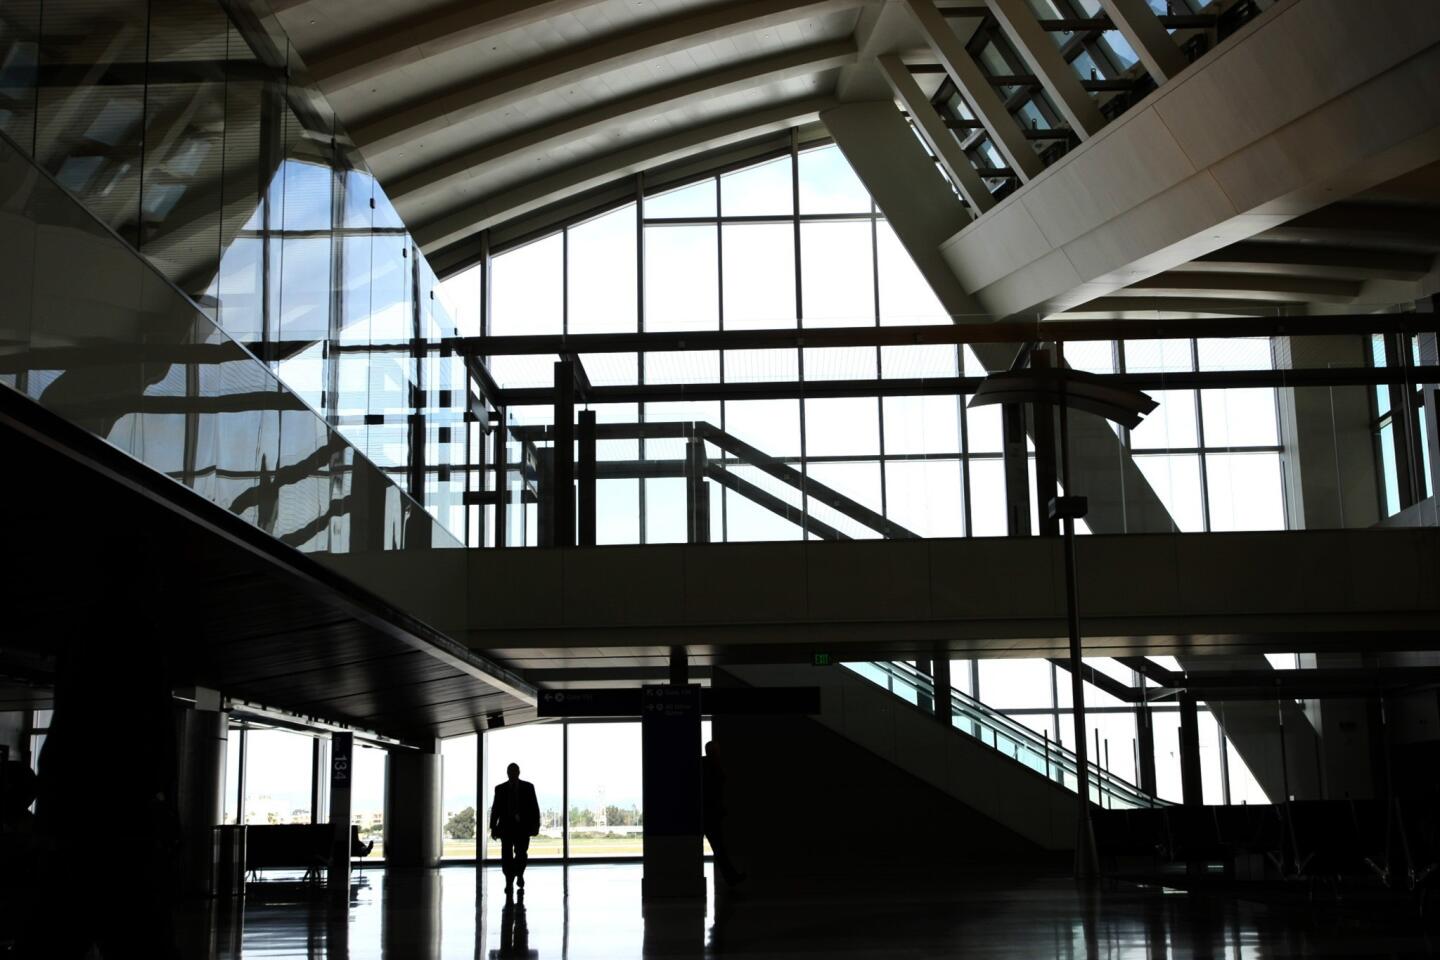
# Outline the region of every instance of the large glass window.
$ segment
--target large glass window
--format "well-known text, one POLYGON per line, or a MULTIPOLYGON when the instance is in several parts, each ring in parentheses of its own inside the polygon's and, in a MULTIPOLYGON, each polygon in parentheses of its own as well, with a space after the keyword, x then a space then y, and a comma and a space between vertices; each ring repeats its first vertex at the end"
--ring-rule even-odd
POLYGON ((366 744, 355 743, 352 753, 351 810, 352 824, 358 827, 361 841, 375 844, 368 859, 383 860, 384 821, 386 772, 388 756, 384 749, 366 744))
MULTIPOLYGON (((772 347, 582 355, 590 382, 662 388, 787 384, 793 394, 698 402, 679 398, 625 405, 625 417, 607 416, 606 424, 645 424, 649 435, 603 440, 600 457, 613 462, 597 486, 602 543, 669 543, 689 539, 684 439, 665 424, 700 422, 728 434, 754 451, 706 444, 711 489, 711 540, 795 539, 810 536, 877 536, 856 507, 882 514, 906 530, 928 536, 1001 536, 1009 534, 1000 407, 969 408, 964 393, 869 398, 832 385, 904 380, 920 382, 983 376, 990 372, 970 346, 895 344, 881 347, 772 347), (855 501, 839 508, 801 493, 807 475, 855 501), (852 497, 838 486, 848 478, 867 498, 852 497)), ((636 206, 628 204, 493 255, 489 333, 741 331, 768 328, 950 323, 948 314, 837 148, 825 144, 782 157, 648 193, 639 206, 643 243, 636 242, 636 206)), ((1092 373, 1144 375, 1159 408, 1133 430, 1112 429, 1179 531, 1282 529, 1285 497, 1275 389, 1208 390, 1166 381, 1207 371, 1272 368, 1270 339, 1167 339, 1066 344, 1065 362, 1092 373)), ((552 382, 554 355, 496 358, 492 365, 503 385, 544 387, 552 382)), ((1041 509, 1033 492, 1029 505, 1034 530, 1041 509)), ((1029 440, 1031 487, 1035 487, 1034 443, 1029 440)), ((1005 57, 1004 43, 990 46, 991 56, 1005 57)), ((992 349, 981 348, 990 365, 1000 362, 992 349)))
POLYGON ((499 841, 490 838, 489 817, 494 788, 507 779, 506 768, 512 762, 520 766, 520 777, 534 785, 540 809, 541 823, 539 835, 532 839, 528 854, 533 858, 549 858, 563 856, 563 729, 560 723, 546 723, 486 731, 484 780, 482 786, 483 815, 480 820, 486 843, 486 858, 499 859, 501 852, 499 841))
POLYGON ((639 722, 568 723, 569 806, 568 819, 570 833, 569 848, 571 857, 637 856, 643 853, 643 794, 641 732, 639 722))
POLYGON ((479 828, 479 815, 477 755, 477 734, 446 738, 441 744, 442 772, 442 857, 449 859, 474 859, 479 828))
POLYGON ((245 767, 244 820, 246 824, 287 824, 312 822, 311 792, 314 740, 311 736, 280 729, 251 728, 246 731, 245 767))

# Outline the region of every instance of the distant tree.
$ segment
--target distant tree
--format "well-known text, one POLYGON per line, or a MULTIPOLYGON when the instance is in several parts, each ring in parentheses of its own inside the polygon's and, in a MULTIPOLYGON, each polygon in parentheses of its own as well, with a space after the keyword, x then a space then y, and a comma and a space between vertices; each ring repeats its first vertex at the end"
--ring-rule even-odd
POLYGON ((473 840, 476 835, 476 812, 473 806, 469 806, 452 815, 448 820, 445 826, 445 832, 448 837, 458 840, 473 840))
POLYGON ((576 806, 572 806, 569 813, 569 822, 572 827, 583 826, 594 826, 596 822, 593 812, 587 809, 576 806))
POLYGON ((606 809, 606 820, 609 826, 641 826, 642 818, 638 809, 633 805, 629 808, 621 808, 610 804, 606 809))

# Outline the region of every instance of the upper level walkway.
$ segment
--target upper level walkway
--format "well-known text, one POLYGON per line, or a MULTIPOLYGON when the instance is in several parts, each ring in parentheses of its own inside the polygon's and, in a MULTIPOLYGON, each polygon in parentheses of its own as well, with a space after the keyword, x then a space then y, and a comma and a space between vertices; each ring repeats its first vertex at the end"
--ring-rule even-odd
MULTIPOLYGON (((1066 648, 1063 540, 1033 537, 912 540, 622 546, 587 548, 407 552, 336 558, 337 570, 413 609, 443 610, 449 621, 436 626, 519 669, 662 665, 671 645, 685 645, 694 658, 751 662, 793 660, 821 650, 846 659, 903 659, 948 649, 953 656, 1064 656, 1066 648)), ((1249 533, 1118 535, 1077 537, 1080 615, 1087 653, 1096 656, 1423 648, 1440 633, 1440 528, 1249 533)))

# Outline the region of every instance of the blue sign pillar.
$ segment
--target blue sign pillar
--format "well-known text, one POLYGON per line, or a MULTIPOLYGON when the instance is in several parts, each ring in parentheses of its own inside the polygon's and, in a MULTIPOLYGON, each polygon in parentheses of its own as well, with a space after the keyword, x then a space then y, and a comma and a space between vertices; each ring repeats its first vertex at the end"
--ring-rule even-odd
POLYGON ((704 897, 701 732, 701 689, 698 685, 648 685, 642 689, 642 727, 644 820, 643 895, 646 899, 704 897))

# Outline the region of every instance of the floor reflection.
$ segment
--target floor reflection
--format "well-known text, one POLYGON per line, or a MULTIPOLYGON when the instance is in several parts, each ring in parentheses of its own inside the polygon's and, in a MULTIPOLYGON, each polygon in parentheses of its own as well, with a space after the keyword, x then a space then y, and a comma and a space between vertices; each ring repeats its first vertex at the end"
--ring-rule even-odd
POLYGON ((533 866, 523 896, 507 901, 498 867, 478 872, 465 866, 390 874, 377 869, 360 873, 347 911, 279 889, 248 899, 238 911, 217 905, 187 955, 232 960, 257 958, 455 960, 502 958, 746 957, 927 958, 945 957, 1265 960, 1276 957, 1418 956, 1432 954, 1432 939, 1417 925, 1355 911, 1272 909, 1260 905, 1155 888, 1113 887, 1085 897, 1068 880, 1028 878, 979 881, 876 883, 861 891, 850 884, 714 895, 703 902, 642 904, 639 864, 589 864, 569 867, 533 866))

